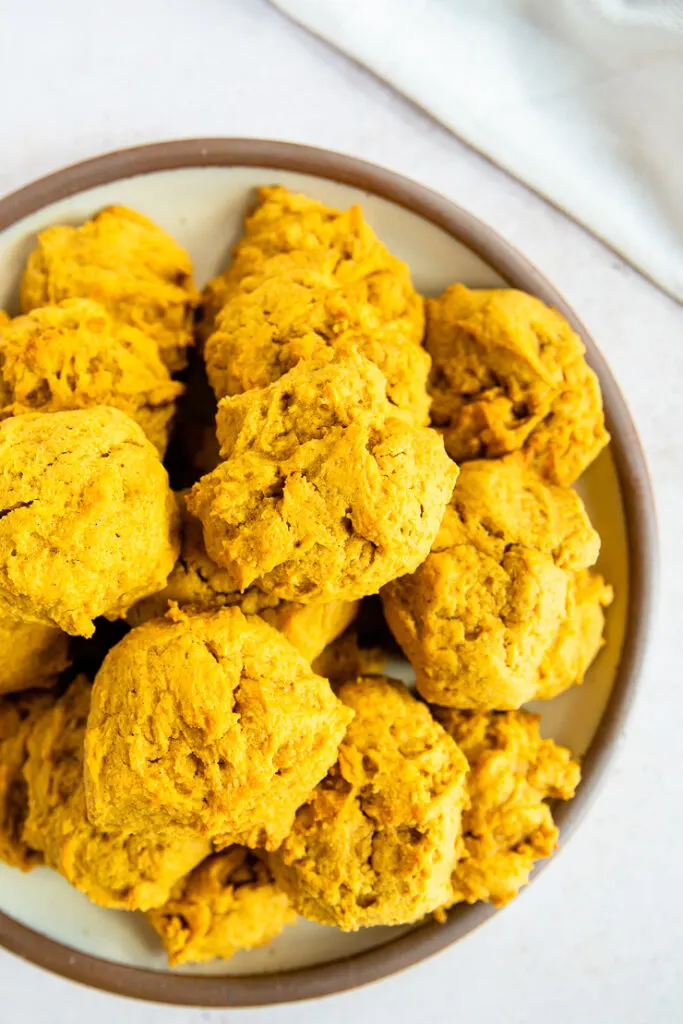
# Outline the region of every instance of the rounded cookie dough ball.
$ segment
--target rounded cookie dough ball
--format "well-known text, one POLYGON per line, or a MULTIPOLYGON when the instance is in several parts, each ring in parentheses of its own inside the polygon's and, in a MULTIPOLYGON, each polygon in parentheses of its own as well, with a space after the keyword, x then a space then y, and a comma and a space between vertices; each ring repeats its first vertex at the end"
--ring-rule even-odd
POLYGON ((35 720, 28 738, 28 755, 24 770, 28 791, 28 813, 24 829, 25 841, 43 854, 46 863, 59 872, 75 887, 100 906, 130 910, 146 910, 166 902, 174 885, 210 853, 210 842, 195 835, 166 839, 146 831, 134 835, 100 831, 91 824, 87 816, 83 775, 83 746, 91 694, 90 682, 80 675, 59 699, 35 720))
POLYGON ((437 531, 458 471, 446 454, 440 437, 429 428, 416 428, 394 418, 380 371, 360 353, 354 351, 331 360, 325 354, 297 366, 271 386, 220 402, 217 425, 223 462, 195 485, 188 499, 189 509, 202 520, 208 556, 226 569, 239 590, 254 584, 281 599, 310 603, 356 599, 376 592, 387 581, 415 569, 426 556, 437 531))
POLYGON ((209 379, 218 399, 271 384, 302 360, 309 359, 321 350, 334 351, 352 343, 381 370, 386 380, 387 395, 396 415, 420 427, 429 424, 429 400, 426 385, 430 359, 420 342, 410 336, 401 322, 383 322, 375 307, 364 299, 335 289, 332 275, 308 270, 280 272, 274 267, 271 275, 250 288, 238 290, 227 302, 218 317, 216 328, 206 343, 205 356, 209 379))
POLYGON ((38 309, 0 328, 0 418, 26 413, 52 412, 104 405, 118 408, 135 420, 163 456, 167 445, 170 422, 175 409, 175 400, 183 391, 183 386, 171 380, 168 370, 160 358, 156 342, 135 328, 123 325, 115 329, 109 314, 97 302, 73 298, 57 305, 38 309))
POLYGON ((338 761, 297 814, 294 827, 270 861, 276 879, 302 916, 350 932, 361 927, 409 923, 442 906, 450 897, 451 875, 455 865, 467 762, 455 743, 432 718, 427 707, 416 700, 402 684, 379 677, 367 677, 341 685, 338 696, 356 712, 340 748, 338 761))
POLYGON ((258 614, 262 619, 282 633, 307 661, 311 662, 350 624, 357 614, 359 602, 334 601, 317 605, 307 605, 279 599, 252 586, 243 593, 237 589, 228 572, 214 564, 205 551, 201 523, 186 510, 183 494, 178 494, 182 520, 182 542, 180 556, 164 588, 156 594, 142 600, 129 611, 126 619, 133 627, 166 614, 170 603, 198 609, 238 606, 246 614, 258 614))
POLYGON ((69 653, 69 637, 61 630, 38 623, 23 621, 0 616, 0 695, 37 687, 53 686, 59 675, 72 664, 69 653))
POLYGON ((499 906, 509 902, 528 881, 531 870, 538 859, 550 856, 557 846, 558 830, 553 820, 549 800, 568 800, 573 796, 580 778, 580 768, 567 749, 540 735, 538 716, 522 711, 477 713, 433 707, 434 715, 463 751, 470 765, 467 781, 468 804, 463 813, 461 851, 452 879, 453 891, 448 903, 487 901, 499 906))
POLYGON ((178 555, 178 516, 175 501, 158 454, 137 425, 121 411, 104 406, 86 410, 17 416, 0 423, 0 614, 62 628, 70 634, 92 636, 95 616, 121 617, 133 603, 164 585, 178 555))
POLYGON ((345 211, 339 211, 304 195, 293 193, 280 186, 258 188, 256 206, 245 218, 245 234, 235 248, 230 267, 207 285, 202 297, 200 336, 206 338, 215 327, 215 319, 226 304, 240 290, 249 291, 266 278, 310 272, 331 277, 331 286, 340 296, 349 298, 374 319, 375 326, 396 325, 405 338, 420 344, 424 333, 424 303, 413 287, 408 266, 388 252, 364 219, 361 208, 356 205, 345 211))
POLYGON ((351 713, 333 694, 328 682, 317 676, 283 636, 256 617, 246 618, 237 607, 191 614, 177 610, 165 619, 153 620, 132 631, 110 651, 96 677, 86 740, 86 781, 90 819, 100 827, 134 830, 146 827, 158 829, 191 828, 214 839, 219 847, 238 842, 253 847, 275 848, 290 829, 296 810, 334 761, 351 713))
MULTIPOLYGON (((586 602, 576 602, 576 589, 585 577, 577 576, 596 560, 600 542, 575 491, 546 483, 516 458, 465 463, 431 553, 414 574, 395 580, 382 590, 383 605, 389 626, 415 669, 418 689, 427 700, 451 707, 506 710, 516 708, 537 696, 548 696, 581 680, 588 663, 600 645, 594 630, 583 630, 576 616, 586 616, 586 602), (562 664, 554 663, 562 646, 562 664)), ((588 599, 601 619, 603 598, 599 587, 588 599)))
POLYGON ((242 846, 232 846, 203 862, 175 887, 168 903, 147 913, 147 919, 158 933, 167 952, 170 966, 205 962, 216 958, 227 959, 239 951, 265 946, 296 918, 288 898, 275 884, 265 859, 242 846))
POLYGON ((447 450, 458 463, 472 458, 498 457, 520 450, 543 477, 562 485, 572 484, 610 440, 604 424, 601 393, 597 377, 584 360, 584 344, 561 315, 534 297, 515 290, 471 290, 457 283, 446 290, 440 298, 427 301, 426 347, 432 358, 430 385, 433 424, 442 431, 447 450))
POLYGON ((137 327, 157 342, 163 360, 171 371, 181 370, 187 363, 186 349, 192 344, 193 311, 197 298, 189 255, 165 232, 144 215, 122 206, 110 206, 79 227, 62 225, 49 228, 39 233, 36 247, 28 259, 21 285, 21 307, 23 312, 71 298, 90 298, 102 303, 116 323, 137 327))
POLYGON ((51 694, 33 691, 0 700, 0 860, 9 865, 27 871, 44 862, 43 854, 28 843, 24 835, 24 827, 28 811, 28 795, 24 769, 28 754, 27 743, 33 724, 44 710, 51 706, 53 698, 51 694))

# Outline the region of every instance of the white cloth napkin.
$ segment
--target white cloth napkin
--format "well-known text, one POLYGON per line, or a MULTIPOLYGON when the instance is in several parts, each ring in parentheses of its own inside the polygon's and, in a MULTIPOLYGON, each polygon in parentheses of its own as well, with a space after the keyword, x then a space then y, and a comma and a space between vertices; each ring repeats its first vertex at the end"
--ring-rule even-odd
POLYGON ((283 11, 372 70, 441 121, 462 138, 578 220, 675 297, 683 302, 683 0, 272 0, 283 11))

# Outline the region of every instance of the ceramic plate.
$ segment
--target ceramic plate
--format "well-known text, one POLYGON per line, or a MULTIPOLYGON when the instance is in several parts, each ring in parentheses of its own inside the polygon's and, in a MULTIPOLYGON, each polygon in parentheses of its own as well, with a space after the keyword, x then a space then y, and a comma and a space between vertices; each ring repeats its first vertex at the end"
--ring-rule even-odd
MULTIPOLYGON (((576 317, 541 274, 490 229, 445 199, 387 171, 341 155, 279 143, 244 140, 194 140, 118 152, 57 173, 0 202, 0 305, 15 313, 19 277, 37 231, 56 223, 80 223, 107 204, 126 204, 149 215, 191 252, 199 285, 224 268, 257 185, 278 183, 341 208, 360 202, 367 219, 387 246, 410 265, 417 289, 434 296, 455 280, 474 286, 512 285, 534 293, 561 310, 586 340, 589 360, 600 376, 613 443, 582 478, 579 488, 604 543, 598 568, 615 589, 616 598, 607 615, 606 644, 582 686, 533 708, 542 713, 542 730, 584 757, 584 777, 575 800, 557 809, 564 842, 581 817, 607 767, 628 713, 644 648, 650 614, 655 556, 654 522, 646 466, 629 414, 605 363, 576 317)), ((83 982, 139 998, 203 1005, 257 1005, 327 994, 370 981, 404 967, 463 937, 493 913, 489 906, 457 907, 443 926, 432 922, 408 928, 378 928, 351 934, 299 920, 268 947, 200 967, 170 971, 155 936, 142 915, 98 909, 54 873, 42 867, 26 875, 0 865, 0 941, 10 949, 43 966, 83 982)), ((407 665, 395 667, 405 679, 407 665)))

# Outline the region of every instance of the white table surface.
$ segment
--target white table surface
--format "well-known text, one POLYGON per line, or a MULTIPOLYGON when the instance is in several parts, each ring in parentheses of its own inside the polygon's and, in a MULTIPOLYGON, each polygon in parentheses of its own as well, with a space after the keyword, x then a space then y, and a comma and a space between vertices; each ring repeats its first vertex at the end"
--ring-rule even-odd
POLYGON ((352 153, 395 169, 448 195, 494 226, 545 270, 593 332, 624 391, 646 447, 656 487, 664 558, 660 615, 639 701, 616 765, 588 819, 556 863, 514 904, 462 943, 395 978, 319 1003, 244 1012, 172 1009, 125 1001, 68 983, 0 952, 0 1022, 38 1024, 173 1024, 243 1020, 249 1024, 303 1022, 469 1021, 478 1024, 526 1024, 543 1016, 554 1023, 659 1024, 683 1020, 683 901, 680 871, 683 836, 681 769, 683 686, 678 658, 683 626, 683 310, 568 219, 482 159, 374 79, 285 20, 262 0, 23 0, 0 0, 0 146, 0 194, 67 163, 116 147, 182 136, 245 135, 301 141, 352 153))

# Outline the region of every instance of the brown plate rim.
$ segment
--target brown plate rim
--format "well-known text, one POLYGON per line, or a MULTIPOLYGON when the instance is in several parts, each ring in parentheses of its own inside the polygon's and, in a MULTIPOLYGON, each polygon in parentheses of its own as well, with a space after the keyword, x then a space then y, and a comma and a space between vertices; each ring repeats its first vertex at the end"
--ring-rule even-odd
MULTIPOLYGON (((644 454, 634 424, 616 382, 592 338, 565 300, 540 271, 493 229, 451 201, 421 185, 384 168, 347 155, 291 143, 244 138, 205 138, 176 140, 120 150, 76 164, 49 175, 0 200, 0 232, 45 206, 77 193, 115 181, 159 171, 212 166, 262 167, 303 173, 347 184, 396 203, 438 226, 480 256, 510 284, 532 293, 561 311, 586 342, 588 360, 599 376, 624 504, 629 555, 630 589, 625 641, 615 683, 597 731, 584 760, 583 779, 574 800, 557 808, 556 816, 565 843, 590 806, 620 743, 634 699, 654 610, 658 562, 658 544, 653 495, 644 454)), ((44 936, 0 912, 0 945, 31 962, 66 978, 122 996, 176 1005, 232 1007, 261 1006, 330 995, 366 984, 404 969, 456 942, 496 913, 490 906, 455 907, 444 924, 429 922, 381 946, 332 962, 273 974, 233 976, 195 976, 130 967, 83 953, 44 936)))

